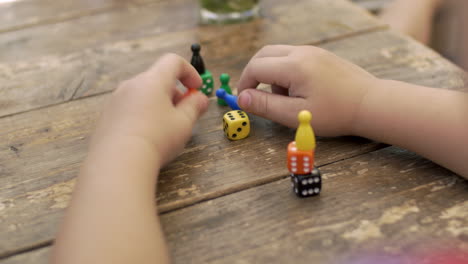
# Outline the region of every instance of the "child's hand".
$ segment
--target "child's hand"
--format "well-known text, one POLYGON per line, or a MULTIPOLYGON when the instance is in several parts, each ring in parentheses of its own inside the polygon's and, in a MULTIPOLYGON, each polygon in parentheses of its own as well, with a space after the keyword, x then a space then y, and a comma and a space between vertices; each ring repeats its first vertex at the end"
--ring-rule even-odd
POLYGON ((112 95, 110 103, 104 111, 91 144, 91 149, 118 143, 125 142, 124 144, 141 144, 149 146, 150 150, 155 152, 161 166, 173 159, 183 148, 191 135, 193 125, 202 113, 206 110, 208 102, 207 97, 201 93, 197 93, 186 98, 182 98, 182 92, 176 88, 176 80, 180 80, 186 87, 196 88, 201 86, 201 80, 195 69, 181 57, 173 54, 168 54, 159 59, 150 69, 121 84, 112 95))
POLYGON ((239 96, 238 101, 242 109, 252 113, 275 121, 290 127, 297 127, 297 115, 300 110, 307 109, 311 111, 313 116, 312 123, 317 134, 321 136, 336 136, 353 134, 353 122, 360 109, 361 103, 369 88, 377 85, 378 79, 357 66, 346 61, 325 50, 311 46, 293 46, 276 45, 264 47, 253 57, 244 70, 238 84, 239 96), (255 89, 259 83, 271 84, 272 88, 272 94, 255 89))

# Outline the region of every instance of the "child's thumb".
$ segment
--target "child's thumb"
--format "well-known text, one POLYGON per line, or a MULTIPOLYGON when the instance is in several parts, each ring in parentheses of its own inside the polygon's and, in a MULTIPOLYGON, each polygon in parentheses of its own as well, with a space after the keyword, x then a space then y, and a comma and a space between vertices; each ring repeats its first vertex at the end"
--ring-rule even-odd
POLYGON ((297 115, 299 111, 307 108, 307 103, 305 99, 297 97, 291 97, 275 94, 254 89, 248 89, 241 92, 238 99, 238 103, 241 109, 245 111, 271 120, 290 127, 297 127, 297 115))
POLYGON ((182 114, 190 121, 191 125, 196 122, 201 115, 205 112, 208 106, 208 99, 202 92, 196 92, 183 99, 178 103, 176 107, 178 111, 182 114))

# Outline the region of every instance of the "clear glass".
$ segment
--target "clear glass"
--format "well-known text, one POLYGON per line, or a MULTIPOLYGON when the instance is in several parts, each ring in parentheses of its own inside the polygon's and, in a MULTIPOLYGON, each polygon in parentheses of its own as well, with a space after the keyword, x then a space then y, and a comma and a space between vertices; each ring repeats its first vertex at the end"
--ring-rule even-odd
POLYGON ((250 20, 259 15, 259 0, 200 0, 200 15, 202 24, 219 24, 234 23, 246 21, 250 20))

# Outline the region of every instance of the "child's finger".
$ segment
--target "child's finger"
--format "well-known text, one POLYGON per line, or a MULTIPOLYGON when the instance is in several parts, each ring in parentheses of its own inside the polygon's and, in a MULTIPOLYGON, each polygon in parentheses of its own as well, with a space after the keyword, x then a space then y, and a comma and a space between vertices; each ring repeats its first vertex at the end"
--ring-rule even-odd
POLYGON ((199 87, 202 85, 202 81, 199 75, 195 69, 185 60, 181 57, 175 54, 170 53, 163 56, 149 69, 144 73, 148 78, 154 81, 153 86, 160 86, 167 90, 172 96, 174 92, 173 88, 176 84, 176 80, 179 80, 184 86, 189 87, 199 87))
POLYGON ((274 57, 280 57, 289 55, 293 50, 295 46, 285 45, 267 45, 260 49, 253 57, 253 58, 274 57))
POLYGON ((181 101, 184 96, 184 93, 181 91, 176 87, 174 87, 175 93, 174 91, 173 99, 172 101, 174 105, 176 105, 181 101))
POLYGON ((281 87, 277 85, 271 85, 271 89, 272 93, 280 95, 288 96, 289 94, 289 90, 285 88, 281 87))
POLYGON ((185 119, 189 121, 191 127, 195 123, 202 114, 207 110, 208 106, 208 98, 204 94, 200 92, 196 92, 181 100, 176 106, 176 108, 185 119))
POLYGON ((266 57, 262 58, 255 58, 251 60, 245 68, 240 78, 238 85, 238 89, 239 93, 246 89, 252 88, 256 88, 260 82, 262 83, 280 86, 284 88, 290 88, 290 83, 291 75, 290 73, 293 66, 289 58, 287 57, 266 57))
POLYGON ((246 111, 282 124, 291 127, 297 127, 297 116, 298 112, 304 109, 307 109, 307 102, 305 99, 297 97, 291 97, 279 95, 253 89, 249 89, 240 93, 238 100, 239 106, 246 111))

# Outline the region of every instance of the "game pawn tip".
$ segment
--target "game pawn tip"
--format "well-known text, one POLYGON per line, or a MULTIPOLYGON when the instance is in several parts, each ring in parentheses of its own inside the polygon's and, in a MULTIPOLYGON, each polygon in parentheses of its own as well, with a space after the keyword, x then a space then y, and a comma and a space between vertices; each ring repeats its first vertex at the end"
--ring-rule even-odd
POLYGON ((225 73, 222 73, 220 76, 220 81, 222 84, 226 84, 226 86, 229 82, 230 78, 229 74, 225 73))
POLYGON ((219 98, 224 99, 226 94, 226 91, 223 89, 218 89, 216 92, 216 96, 219 98))
POLYGON ((197 53, 201 50, 201 46, 197 43, 195 43, 191 45, 191 48, 192 52, 197 53))
POLYGON ((312 116, 310 112, 306 110, 301 110, 298 115, 298 119, 301 124, 309 124, 312 118, 312 116))

